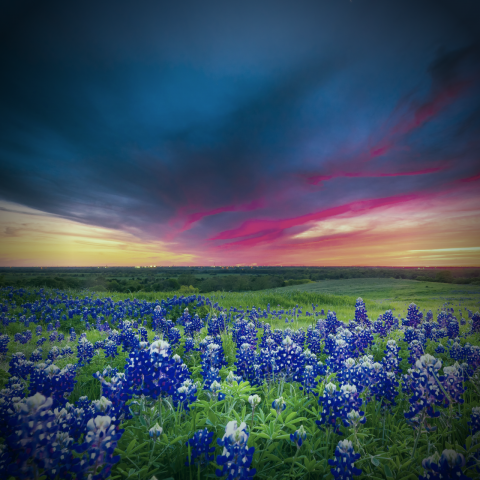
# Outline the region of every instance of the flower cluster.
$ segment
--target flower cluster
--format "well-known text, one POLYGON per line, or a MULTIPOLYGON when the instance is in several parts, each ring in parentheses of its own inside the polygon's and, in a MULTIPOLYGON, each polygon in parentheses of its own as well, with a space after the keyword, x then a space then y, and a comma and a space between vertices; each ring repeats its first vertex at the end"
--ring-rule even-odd
POLYGON ((407 325, 414 328, 418 328, 418 327, 422 322, 423 316, 422 311, 421 313, 416 305, 417 304, 412 303, 408 306, 407 313, 407 325))
POLYGON ((334 383, 330 383, 325 386, 324 395, 319 397, 318 404, 322 407, 321 418, 315 422, 320 429, 323 425, 332 426, 334 432, 341 435, 339 419, 343 421, 344 426, 348 427, 350 424, 348 420, 348 415, 350 411, 354 410, 358 411, 359 415, 363 418, 364 412, 359 410, 363 402, 359 395, 357 388, 353 385, 342 385, 339 391, 334 383))
POLYGON ((404 376, 404 390, 413 393, 409 400, 410 404, 410 410, 404 414, 406 419, 414 426, 420 425, 425 421, 427 417, 438 417, 440 413, 434 410, 434 406, 440 406, 444 398, 439 380, 438 373, 442 365, 441 361, 430 355, 426 354, 416 361, 415 369, 409 369, 409 374, 404 376))
POLYGON ((114 422, 114 419, 107 415, 98 415, 89 420, 87 424, 87 432, 85 436, 83 444, 75 445, 75 451, 78 453, 87 453, 72 467, 72 471, 80 478, 91 478, 104 479, 109 478, 113 464, 119 461, 121 457, 112 455, 123 432, 114 422))
POLYGON ((354 463, 360 458, 360 454, 356 454, 353 448, 352 442, 348 440, 341 440, 338 444, 335 450, 335 460, 329 459, 328 462, 331 467, 332 465, 331 472, 336 480, 352 480, 353 475, 357 476, 361 474, 362 470, 355 467, 354 463))
POLYGON ((216 447, 210 447, 214 434, 213 432, 209 432, 207 428, 196 430, 193 437, 186 442, 186 446, 189 447, 189 458, 187 458, 186 465, 189 466, 197 463, 201 465, 207 464, 214 459, 213 451, 214 453, 216 447))
POLYGON ((447 479, 472 480, 463 474, 462 469, 465 465, 465 459, 463 455, 453 450, 446 449, 442 452, 441 457, 438 453, 426 458, 421 462, 424 469, 424 475, 419 475, 419 480, 447 479))
POLYGON ((469 423, 471 429, 472 435, 474 435, 480 431, 480 407, 473 407, 471 415, 471 419, 469 423))
POLYGON ((369 319, 368 320, 367 310, 364 302, 362 298, 358 297, 356 301, 355 310, 355 322, 360 325, 370 327, 371 323, 369 319))
POLYGON ((302 424, 297 431, 290 435, 290 440, 296 445, 299 450, 306 438, 307 434, 303 426, 302 424))
POLYGON ((83 366, 89 363, 92 359, 94 355, 94 349, 92 343, 88 341, 86 337, 84 337, 79 339, 77 350, 77 356, 79 360, 79 366, 83 366))
POLYGON ((226 479, 228 480, 252 478, 256 474, 256 469, 250 469, 254 451, 254 447, 248 447, 247 443, 249 435, 246 430, 246 425, 243 421, 239 427, 236 421, 231 421, 226 425, 225 433, 222 439, 217 439, 217 444, 223 448, 222 455, 217 456, 216 463, 222 468, 216 470, 216 475, 219 477, 227 475, 226 479))

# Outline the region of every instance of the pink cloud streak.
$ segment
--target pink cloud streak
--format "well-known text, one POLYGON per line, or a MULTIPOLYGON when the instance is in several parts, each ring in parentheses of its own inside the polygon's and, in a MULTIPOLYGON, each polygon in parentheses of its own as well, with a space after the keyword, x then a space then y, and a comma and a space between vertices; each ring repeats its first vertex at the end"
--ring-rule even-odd
POLYGON ((327 175, 316 175, 307 177, 307 183, 309 184, 316 185, 322 181, 325 181, 340 177, 357 178, 387 177, 410 176, 423 175, 433 173, 435 173, 443 170, 447 167, 434 167, 430 168, 421 170, 404 172, 386 173, 380 172, 344 172, 340 171, 333 174, 327 175))
POLYGON ((282 234, 284 230, 317 221, 344 214, 348 214, 355 215, 359 213, 373 209, 399 204, 418 199, 421 195, 414 194, 410 195, 403 195, 392 197, 364 200, 352 202, 347 204, 300 216, 281 220, 257 219, 248 220, 240 225, 238 228, 224 231, 215 236, 210 238, 210 240, 226 240, 248 236, 255 235, 255 237, 235 242, 236 245, 251 246, 261 242, 276 238, 282 234))

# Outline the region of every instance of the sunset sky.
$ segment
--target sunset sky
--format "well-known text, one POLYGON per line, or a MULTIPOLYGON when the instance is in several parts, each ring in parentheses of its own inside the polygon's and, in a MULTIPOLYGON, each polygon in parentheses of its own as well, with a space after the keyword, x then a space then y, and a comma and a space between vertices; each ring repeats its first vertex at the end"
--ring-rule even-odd
POLYGON ((480 3, 473 0, 330 1, 314 0, 173 1, 85 1, 80 2, 34 1, 5 2, 0 11, 0 266, 177 265, 374 265, 397 266, 480 266, 480 3))

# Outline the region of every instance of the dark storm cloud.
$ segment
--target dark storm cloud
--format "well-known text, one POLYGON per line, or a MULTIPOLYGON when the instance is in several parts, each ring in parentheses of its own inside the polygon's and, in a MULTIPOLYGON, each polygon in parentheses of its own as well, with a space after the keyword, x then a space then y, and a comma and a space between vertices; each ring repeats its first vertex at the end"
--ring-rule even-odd
POLYGON ((443 8, 432 2, 402 2, 386 5, 382 2, 277 2, 220 2, 137 2, 82 2, 81 6, 57 2, 25 3, 12 11, 10 20, 3 23, 0 135, 0 195, 3 199, 80 222, 132 231, 140 236, 173 238, 181 232, 188 243, 209 237, 258 215, 265 220, 304 215, 340 204, 446 188, 449 181, 478 173, 471 151, 478 128, 478 51, 475 32, 466 27, 461 13, 452 19, 447 9, 463 9, 445 1, 443 8))

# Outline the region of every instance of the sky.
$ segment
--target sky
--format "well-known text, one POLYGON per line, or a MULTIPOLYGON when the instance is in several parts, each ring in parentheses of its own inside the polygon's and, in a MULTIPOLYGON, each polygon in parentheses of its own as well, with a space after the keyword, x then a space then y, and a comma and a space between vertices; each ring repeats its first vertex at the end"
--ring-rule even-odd
POLYGON ((142 1, 111 0, 74 2, 17 0, 1 3, 0 18, 0 266, 179 265, 265 265, 480 266, 480 4, 475 0, 342 0, 142 1))

